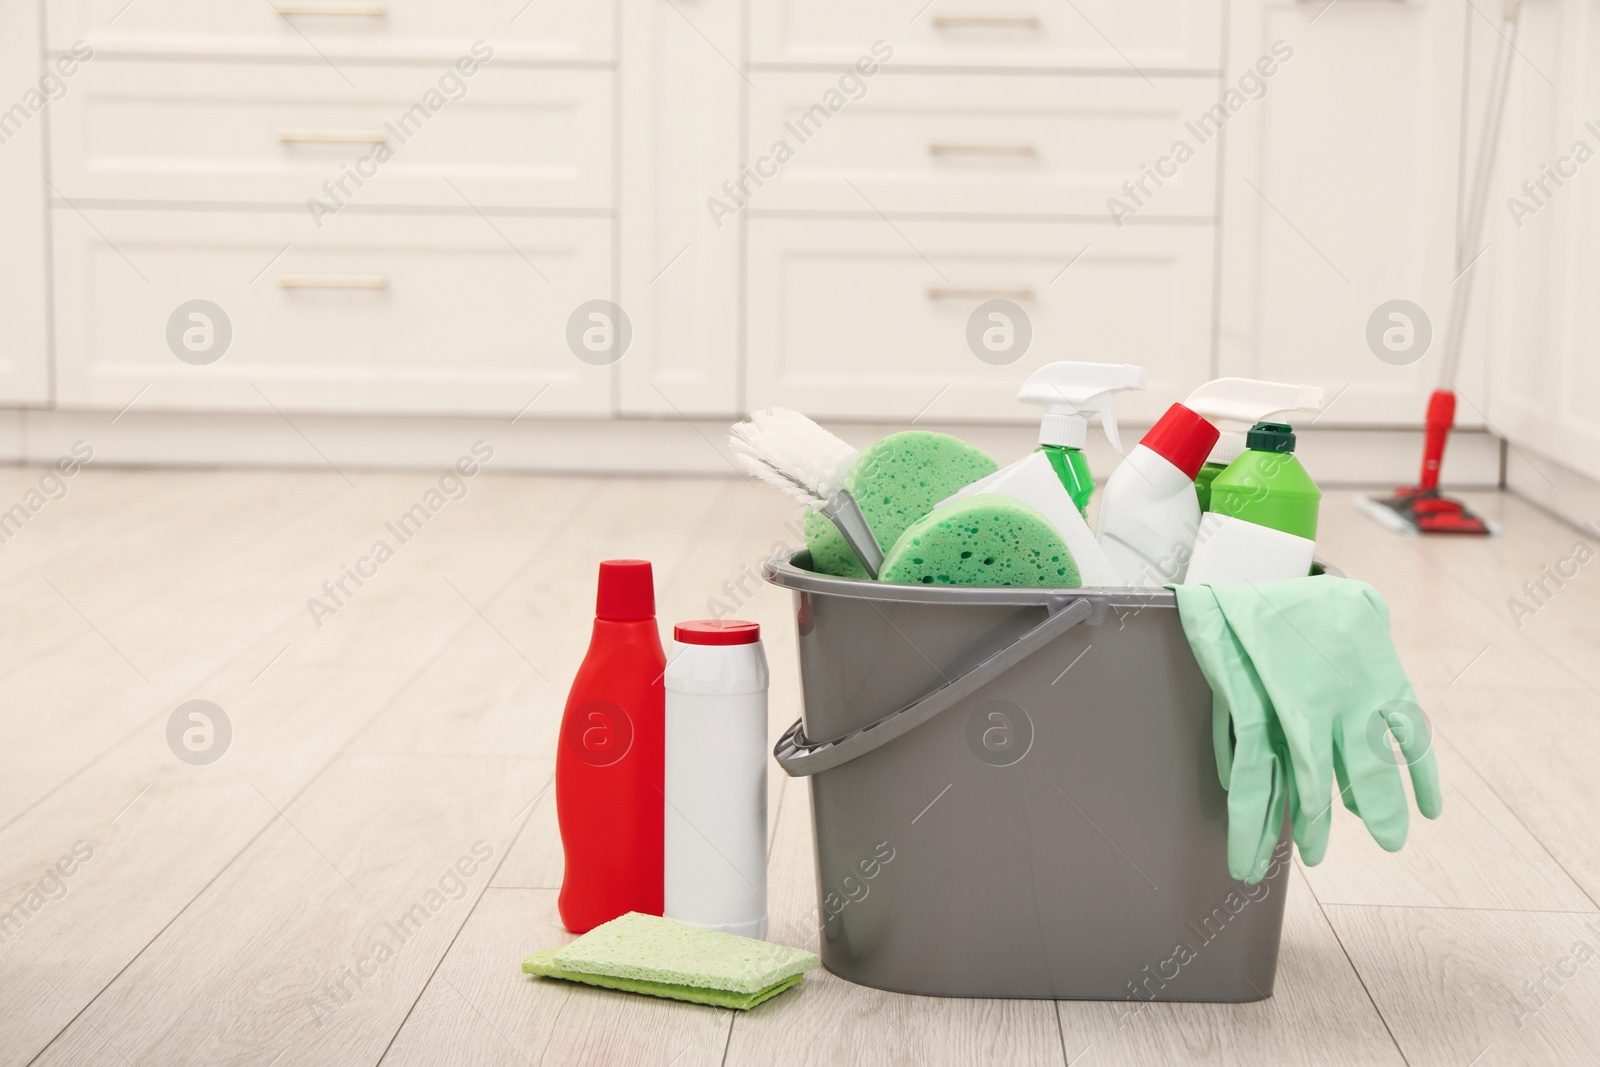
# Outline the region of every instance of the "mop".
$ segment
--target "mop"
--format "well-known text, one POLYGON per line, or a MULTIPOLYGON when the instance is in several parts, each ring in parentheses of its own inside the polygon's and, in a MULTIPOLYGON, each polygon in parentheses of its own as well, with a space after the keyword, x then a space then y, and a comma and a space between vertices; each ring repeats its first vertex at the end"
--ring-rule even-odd
POLYGON ((1440 387, 1432 394, 1427 411, 1424 457, 1419 485, 1399 488, 1389 497, 1357 498, 1356 505, 1386 527, 1405 533, 1489 535, 1499 532, 1492 524, 1470 512, 1462 502, 1440 495, 1440 472, 1448 439, 1455 421, 1457 399, 1455 389, 1470 295, 1475 275, 1471 270, 1485 222, 1494 160, 1505 106, 1520 12, 1520 0, 1505 0, 1498 46, 1463 238, 1458 245, 1456 261, 1458 282, 1453 291, 1440 387))

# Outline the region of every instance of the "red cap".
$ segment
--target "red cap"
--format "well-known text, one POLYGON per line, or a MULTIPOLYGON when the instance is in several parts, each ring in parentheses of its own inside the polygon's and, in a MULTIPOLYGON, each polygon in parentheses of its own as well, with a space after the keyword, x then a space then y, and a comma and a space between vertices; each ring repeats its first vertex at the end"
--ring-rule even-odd
POLYGON ((1220 431, 1203 417, 1181 404, 1173 404, 1158 422, 1139 442, 1160 455, 1191 479, 1196 477, 1220 437, 1220 431))
POLYGON ((697 620, 677 624, 674 628, 674 639, 681 643, 699 645, 739 645, 759 642, 760 632, 759 623, 741 620, 727 619, 723 620, 697 620))
POLYGON ((596 612, 598 618, 608 621, 623 622, 653 619, 655 611, 651 562, 643 560, 611 560, 600 563, 596 612))

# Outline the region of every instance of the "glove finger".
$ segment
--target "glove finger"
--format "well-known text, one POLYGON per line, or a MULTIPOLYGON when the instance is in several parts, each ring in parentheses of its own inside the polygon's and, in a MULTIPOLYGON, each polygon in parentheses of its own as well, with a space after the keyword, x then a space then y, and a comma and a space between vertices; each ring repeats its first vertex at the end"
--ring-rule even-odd
POLYGON ((1339 794, 1348 810, 1357 817, 1361 815, 1354 793, 1351 789, 1347 772, 1342 760, 1335 760, 1334 765, 1335 780, 1339 790, 1339 794))
POLYGON ((1363 821, 1374 839, 1387 851, 1394 852, 1403 847, 1408 833, 1409 807, 1398 765, 1389 744, 1389 735, 1380 715, 1351 713, 1341 717, 1334 724, 1334 759, 1343 765, 1350 792, 1363 821), (1374 719, 1380 724, 1378 729, 1371 728, 1374 719))
POLYGON ((1304 861, 1309 867, 1320 863, 1326 851, 1331 825, 1333 763, 1330 740, 1311 736, 1289 736, 1308 724, 1299 722, 1292 725, 1285 722, 1286 739, 1291 756, 1294 791, 1291 800, 1291 822, 1294 839, 1304 861))
MULTIPOLYGON (((1270 859, 1271 843, 1263 844, 1268 835, 1274 843, 1279 835, 1273 824, 1273 799, 1279 776, 1276 769, 1276 760, 1258 731, 1247 731, 1234 750, 1233 773, 1228 786, 1228 859, 1230 876, 1254 884, 1260 881, 1266 866, 1261 860, 1263 848, 1270 859)), ((1282 808, 1277 808, 1280 823, 1282 808)))
POLYGON ((1215 689, 1213 695, 1213 712, 1212 716, 1213 744, 1220 780, 1224 789, 1228 789, 1232 773, 1234 742, 1231 727, 1231 714, 1223 689, 1215 689))
POLYGON ((1410 707, 1400 711, 1391 711, 1388 717, 1389 731, 1399 744, 1402 755, 1408 765, 1417 808, 1428 819, 1437 819, 1442 811, 1442 795, 1433 743, 1431 724, 1421 709, 1412 703, 1410 707))
POLYGON ((1439 818, 1442 813, 1442 795, 1436 760, 1431 750, 1410 763, 1411 779, 1416 802, 1419 811, 1430 820, 1439 818))
POLYGON ((1266 810, 1261 839, 1256 858, 1255 876, 1249 884, 1256 884, 1263 878, 1272 863, 1282 831, 1286 803, 1292 787, 1291 768, 1286 752, 1275 752, 1272 763, 1273 771, 1272 786, 1266 810))

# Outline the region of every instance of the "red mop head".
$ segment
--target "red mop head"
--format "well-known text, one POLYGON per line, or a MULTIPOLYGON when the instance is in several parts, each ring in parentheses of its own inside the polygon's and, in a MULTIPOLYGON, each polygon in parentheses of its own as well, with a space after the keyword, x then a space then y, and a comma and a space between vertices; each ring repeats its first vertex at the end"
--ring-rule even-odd
POLYGON ((1397 489, 1391 497, 1358 499, 1358 504, 1376 520, 1401 532, 1487 536, 1495 532, 1490 524, 1470 511, 1460 502, 1440 495, 1438 486, 1445 449, 1454 421, 1456 406, 1456 395, 1448 390, 1439 390, 1432 395, 1427 414, 1424 458, 1420 485, 1397 489))
POLYGON ((1428 534, 1454 534, 1487 536, 1495 533, 1489 523, 1474 514, 1460 501, 1441 496, 1436 489, 1426 491, 1413 487, 1397 489, 1389 498, 1368 498, 1361 502, 1373 517, 1397 530, 1428 534))

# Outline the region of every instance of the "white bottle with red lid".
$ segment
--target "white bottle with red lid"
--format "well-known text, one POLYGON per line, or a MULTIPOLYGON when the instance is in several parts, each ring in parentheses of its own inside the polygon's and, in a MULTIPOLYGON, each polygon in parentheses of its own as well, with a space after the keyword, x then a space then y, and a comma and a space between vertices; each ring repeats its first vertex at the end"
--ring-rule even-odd
POLYGON ((665 671, 666 748, 665 765, 664 915, 693 925, 763 939, 767 930, 766 880, 767 840, 768 671, 757 623, 735 620, 705 620, 677 624, 665 671))
POLYGON ((1217 428, 1187 407, 1175 403, 1112 474, 1101 497, 1096 534, 1123 586, 1150 587, 1183 582, 1202 516, 1194 479, 1220 437, 1217 428))

